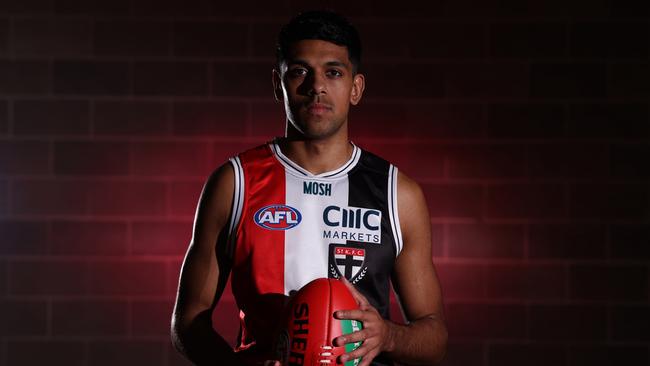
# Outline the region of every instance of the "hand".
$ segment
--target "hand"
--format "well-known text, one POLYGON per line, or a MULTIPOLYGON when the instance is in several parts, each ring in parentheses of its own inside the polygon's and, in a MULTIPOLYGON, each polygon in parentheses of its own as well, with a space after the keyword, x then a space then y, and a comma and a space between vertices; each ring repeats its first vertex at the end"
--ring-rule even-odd
POLYGON ((341 362, 345 362, 351 359, 363 358, 359 366, 368 366, 377 355, 383 351, 388 350, 388 345, 390 344, 391 332, 389 325, 381 316, 378 312, 357 289, 342 276, 342 281, 348 288, 359 305, 359 309, 355 310, 343 310, 335 312, 335 317, 339 319, 351 319, 363 322, 363 329, 349 334, 337 337, 334 341, 335 346, 343 346, 348 343, 363 342, 361 346, 355 350, 341 356, 341 362))

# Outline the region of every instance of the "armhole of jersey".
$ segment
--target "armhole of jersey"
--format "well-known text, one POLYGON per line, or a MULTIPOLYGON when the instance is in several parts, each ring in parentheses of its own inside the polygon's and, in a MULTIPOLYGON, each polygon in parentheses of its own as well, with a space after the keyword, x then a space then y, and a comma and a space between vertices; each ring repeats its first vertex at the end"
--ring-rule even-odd
POLYGON ((244 174, 239 157, 236 156, 228 160, 232 164, 234 172, 234 188, 230 219, 228 230, 228 252, 231 258, 233 257, 234 253, 236 238, 236 231, 241 217, 244 198, 244 174))
POLYGON ((389 168, 388 185, 388 207, 389 217, 393 234, 393 238, 395 243, 396 257, 400 254, 403 246, 401 228, 399 219, 397 199, 397 185, 398 169, 391 164, 389 168))

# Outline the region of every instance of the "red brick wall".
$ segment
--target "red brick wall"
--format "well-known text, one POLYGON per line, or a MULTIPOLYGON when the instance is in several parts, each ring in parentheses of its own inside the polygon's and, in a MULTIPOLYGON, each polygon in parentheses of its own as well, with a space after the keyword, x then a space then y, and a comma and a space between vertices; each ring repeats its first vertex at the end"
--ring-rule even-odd
MULTIPOLYGON (((649 363, 650 163, 650 130, 649 3, 606 0, 406 1, 394 2, 320 2, 348 14, 362 31, 367 91, 362 104, 350 114, 353 141, 388 158, 422 185, 430 207, 434 258, 443 288, 451 343, 445 365, 640 365, 649 363)), ((273 41, 279 26, 304 5, 297 1, 258 2, 99 0, 1 0, 0 7, 0 365, 185 365, 170 345, 168 329, 180 264, 189 240, 195 204, 205 177, 228 156, 283 132, 282 108, 272 101, 270 79, 274 56, 273 41)), ((231 341, 237 331, 231 295, 227 293, 214 320, 217 328, 231 341)))

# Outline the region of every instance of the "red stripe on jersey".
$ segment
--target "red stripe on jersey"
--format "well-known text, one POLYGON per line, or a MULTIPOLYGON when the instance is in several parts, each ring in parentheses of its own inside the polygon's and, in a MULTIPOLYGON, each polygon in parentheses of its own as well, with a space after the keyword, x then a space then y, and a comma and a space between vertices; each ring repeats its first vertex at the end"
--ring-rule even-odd
MULTIPOLYGON (((255 222, 255 214, 262 208, 273 205, 282 205, 286 204, 285 169, 277 160, 268 146, 264 145, 238 155, 244 171, 244 199, 240 221, 236 232, 237 238, 233 261, 232 278, 232 290, 239 307, 245 315, 245 328, 240 347, 246 347, 249 341, 255 340, 258 345, 271 342, 272 331, 284 307, 284 246, 285 230, 264 228, 255 222), (251 329, 257 331, 264 330, 270 334, 250 334, 251 329), (269 316, 269 312, 277 311, 279 316, 269 316)), ((268 217, 273 217, 275 209, 270 207, 269 212, 268 217)), ((278 226, 269 222, 268 227, 278 226)))

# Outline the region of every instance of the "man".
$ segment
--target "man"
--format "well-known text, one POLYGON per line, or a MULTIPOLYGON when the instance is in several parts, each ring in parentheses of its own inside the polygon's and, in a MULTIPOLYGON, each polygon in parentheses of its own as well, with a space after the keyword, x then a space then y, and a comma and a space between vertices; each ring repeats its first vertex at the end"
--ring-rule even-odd
POLYGON ((359 309, 336 312, 336 318, 361 320, 365 329, 333 340, 337 346, 362 341, 361 347, 340 357, 342 361, 362 358, 360 365, 391 365, 393 361, 409 364, 434 364, 440 362, 446 351, 447 333, 444 321, 440 288, 431 259, 430 217, 420 187, 386 161, 355 146, 348 140, 348 110, 361 101, 365 84, 364 76, 359 72, 360 44, 357 32, 346 20, 333 13, 316 11, 301 14, 284 27, 279 36, 277 69, 272 72, 275 98, 284 103, 286 114, 286 136, 238 155, 213 173, 206 182, 197 209, 193 235, 182 269, 177 300, 172 319, 172 339, 178 351, 198 365, 279 364, 273 348, 288 297, 311 280, 321 277, 343 278, 359 303, 359 309), (211 314, 231 273, 233 293, 241 310, 240 344, 235 351, 211 327, 211 314), (392 282, 409 324, 400 326, 388 320, 390 286, 392 282))

